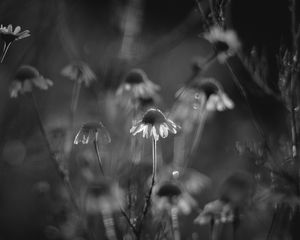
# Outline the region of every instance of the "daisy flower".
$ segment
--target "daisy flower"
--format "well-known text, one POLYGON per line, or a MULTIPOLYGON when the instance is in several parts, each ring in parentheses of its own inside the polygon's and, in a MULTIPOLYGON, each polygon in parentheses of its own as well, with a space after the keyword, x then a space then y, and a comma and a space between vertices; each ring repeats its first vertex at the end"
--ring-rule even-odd
POLYGON ((111 214, 115 212, 120 210, 123 205, 124 196, 123 192, 116 183, 110 180, 106 179, 100 179, 100 180, 90 183, 86 191, 85 200, 85 205, 87 213, 92 214, 96 214, 100 213, 103 214, 111 214))
POLYGON ((159 181, 155 187, 154 186, 152 200, 155 210, 162 211, 169 211, 174 207, 176 207, 180 213, 185 214, 189 214, 194 206, 196 206, 196 203, 192 196, 185 190, 183 186, 179 181, 173 181, 159 181))
POLYGON ((68 65, 63 68, 61 72, 62 75, 74 81, 78 81, 80 83, 84 83, 86 87, 90 86, 91 83, 96 80, 96 78, 95 74, 86 63, 82 62, 75 62, 73 63, 68 65))
POLYGON ((134 105, 139 98, 144 98, 155 97, 160 87, 152 82, 148 77, 145 72, 141 69, 132 69, 126 76, 123 82, 119 87, 117 90, 116 95, 123 97, 121 98, 122 104, 126 107, 130 107, 134 105))
POLYGON ((30 32, 29 30, 21 31, 21 27, 19 26, 17 26, 13 31, 13 29, 12 25, 7 25, 9 26, 5 27, 1 24, 0 29, 0 35, 4 42, 3 53, 2 60, 1 58, 1 63, 2 63, 7 52, 11 44, 15 41, 26 38, 30 36, 30 32))
POLYGON ((180 95, 178 96, 178 100, 175 104, 171 112, 171 118, 177 123, 181 124, 184 133, 188 134, 193 132, 195 126, 197 126, 197 130, 195 132, 195 139, 192 145, 191 150, 192 152, 194 150, 200 139, 204 125, 206 121, 207 117, 210 112, 219 111, 223 111, 227 109, 233 109, 234 105, 233 101, 227 96, 222 87, 215 79, 211 78, 204 78, 200 77, 192 83, 189 86, 179 90, 180 95))
POLYGON ((203 209, 198 216, 194 221, 196 223, 201 224, 199 225, 211 224, 212 222, 217 224, 222 223, 232 222, 234 218, 234 212, 232 206, 228 203, 223 202, 225 201, 220 200, 216 200, 206 204, 203 209))
POLYGON ((45 78, 41 75, 40 74, 37 69, 31 66, 25 65, 23 65, 18 69, 13 81, 12 81, 9 92, 10 92, 10 96, 13 98, 18 97, 19 94, 23 94, 27 92, 31 92, 33 87, 36 87, 43 90, 47 90, 47 89, 54 84, 51 80, 45 78))
POLYGON ((162 111, 156 108, 150 108, 144 114, 142 119, 135 123, 130 130, 130 131, 134 136, 139 133, 142 133, 143 137, 146 138, 153 137, 154 140, 157 141, 159 140, 159 137, 166 138, 168 135, 169 131, 174 134, 176 134, 179 128, 179 126, 177 125, 172 121, 165 116, 162 111))
POLYGON ((157 170, 157 149, 156 145, 159 137, 166 138, 168 135, 169 131, 174 134, 176 134, 179 126, 169 119, 165 117, 162 111, 156 108, 150 108, 144 113, 143 118, 135 123, 130 130, 130 131, 134 136, 140 132, 144 138, 152 137, 153 167, 152 183, 151 188, 154 184, 157 170))
POLYGON ((167 213, 171 218, 171 223, 172 231, 174 235, 174 239, 180 240, 180 235, 178 214, 182 214, 186 215, 190 213, 193 207, 197 206, 196 202, 190 194, 188 193, 180 182, 174 179, 169 181, 160 180, 153 190, 152 202, 153 204, 153 210, 155 214, 160 213, 167 213))
POLYGON ((215 79, 211 78, 200 78, 195 81, 188 87, 183 90, 179 90, 180 94, 178 98, 178 101, 175 105, 171 114, 172 118, 180 122, 186 121, 186 120, 194 122, 199 120, 199 111, 223 111, 227 109, 233 109, 234 105, 233 101, 227 96, 222 87, 215 79))
POLYGON ((205 33, 203 37, 213 45, 218 59, 222 64, 228 57, 232 56, 237 53, 240 48, 241 48, 241 44, 234 30, 225 30, 218 26, 214 26, 209 29, 209 32, 205 33))
POLYGON ((199 81, 194 82, 188 90, 187 94, 184 95, 183 98, 190 98, 192 95, 194 99, 193 109, 200 109, 204 102, 205 106, 206 110, 211 111, 223 111, 227 109, 232 109, 234 108, 234 104, 233 102, 227 95, 224 91, 221 85, 215 79, 211 78, 204 78, 199 81))
POLYGON ((98 144, 99 139, 101 144, 111 143, 111 139, 109 133, 101 122, 91 122, 83 124, 83 125, 76 135, 74 140, 74 144, 78 144, 80 143, 84 144, 93 143, 96 153, 100 170, 101 170, 102 174, 104 174, 102 161, 98 144))
POLYGON ((94 141, 98 141, 100 135, 100 141, 103 143, 110 143, 111 141, 110 135, 102 123, 103 122, 90 122, 83 124, 79 131, 78 132, 74 140, 74 144, 80 144, 78 143, 86 144, 90 143, 94 141))
POLYGON ((117 184, 108 179, 102 179, 99 181, 93 182, 87 189, 85 196, 85 205, 87 213, 93 215, 102 214, 106 235, 108 239, 116 239, 115 227, 114 223, 113 214, 118 211, 123 207, 124 201, 124 195, 122 191, 117 184))

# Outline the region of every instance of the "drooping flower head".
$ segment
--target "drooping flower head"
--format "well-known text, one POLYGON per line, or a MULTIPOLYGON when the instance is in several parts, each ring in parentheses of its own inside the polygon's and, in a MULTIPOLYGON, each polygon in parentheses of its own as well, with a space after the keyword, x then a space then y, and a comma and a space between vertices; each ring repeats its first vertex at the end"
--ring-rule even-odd
POLYGON ((123 82, 119 87, 116 92, 117 96, 121 96, 121 102, 125 107, 129 107, 133 105, 136 105, 138 100, 142 98, 144 99, 151 98, 156 98, 157 94, 157 91, 160 89, 158 85, 154 84, 147 76, 145 72, 141 69, 132 69, 126 76, 123 82))
POLYGON ((98 214, 100 213, 104 215, 107 214, 111 214, 115 212, 120 210, 120 207, 122 207, 124 202, 124 196, 123 192, 117 184, 111 180, 105 179, 101 179, 91 183, 88 187, 86 191, 85 200, 85 205, 87 213, 92 214, 98 214))
POLYGON ((110 143, 111 141, 110 135, 102 123, 103 122, 89 122, 84 124, 83 124, 76 136, 74 142, 74 144, 78 144, 80 143, 85 144, 92 143, 92 142, 100 140, 101 143, 110 143))
POLYGON ((171 117, 176 123, 180 123, 184 129, 184 131, 190 132, 192 130, 195 123, 199 123, 202 119, 203 112, 222 111, 234 108, 234 103, 227 95, 224 91, 222 87, 217 81, 212 78, 199 78, 187 87, 178 91, 180 94, 177 101, 174 106, 171 112, 171 117))
POLYGON ((96 80, 96 77, 94 73, 86 63, 82 62, 75 62, 73 63, 68 65, 62 69, 61 74, 66 77, 74 81, 78 81, 80 83, 84 83, 86 87, 90 86, 91 83, 96 80))
POLYGON ((222 87, 219 82, 212 78, 202 78, 198 80, 200 81, 195 81, 191 86, 191 87, 187 89, 186 93, 184 93, 181 99, 185 101, 193 101, 192 105, 194 109, 200 109, 204 103, 205 105, 205 109, 209 111, 223 111, 227 109, 231 109, 234 108, 234 104, 224 91, 222 87))
POLYGON ((194 199, 191 194, 199 194, 210 185, 210 181, 208 177, 194 170, 186 169, 176 168, 176 170, 172 167, 164 167, 159 173, 157 179, 158 179, 157 184, 154 188, 153 200, 154 210, 169 210, 174 207, 176 207, 180 213, 186 214, 190 213, 191 209, 197 205, 194 199))
POLYGON ((142 119, 135 123, 130 130, 130 132, 134 135, 141 132, 144 138, 152 137, 157 141, 159 140, 159 136, 165 139, 168 135, 169 131, 174 134, 176 134, 178 129, 179 129, 179 126, 177 125, 172 121, 165 116, 162 111, 156 108, 149 108, 145 113, 142 119))
POLYGON ((0 35, 3 40, 4 41, 6 45, 13 42, 30 36, 30 32, 29 30, 21 31, 21 27, 19 26, 17 26, 13 31, 13 28, 11 24, 6 27, 4 27, 1 23, 0 30, 0 35))
POLYGON ((232 206, 228 203, 223 202, 223 201, 218 199, 218 200, 213 201, 206 204, 203 209, 198 216, 194 221, 194 222, 199 224, 202 225, 209 224, 212 222, 217 224, 222 223, 233 222, 234 220, 234 212, 232 206))
POLYGON ((19 93, 23 94, 27 92, 31 92, 34 86, 35 87, 36 87, 43 90, 47 90, 47 89, 54 84, 51 80, 45 78, 41 75, 40 74, 37 69, 31 66, 25 65, 23 65, 18 69, 13 81, 12 82, 10 88, 10 94, 11 98, 18 97, 19 93))
POLYGON ((184 190, 180 183, 172 181, 163 181, 165 182, 160 182, 155 186, 153 191, 154 191, 152 198, 153 205, 155 209, 153 210, 164 211, 169 211, 174 207, 176 207, 180 213, 187 214, 189 214, 194 206, 196 206, 196 202, 190 194, 184 190))
POLYGON ((221 63, 225 61, 228 57, 232 56, 237 53, 237 51, 241 48, 241 44, 234 30, 225 30, 218 26, 214 26, 209 29, 209 32, 208 32, 204 34, 204 38, 211 43, 212 43, 215 49, 217 56, 218 59, 221 63))

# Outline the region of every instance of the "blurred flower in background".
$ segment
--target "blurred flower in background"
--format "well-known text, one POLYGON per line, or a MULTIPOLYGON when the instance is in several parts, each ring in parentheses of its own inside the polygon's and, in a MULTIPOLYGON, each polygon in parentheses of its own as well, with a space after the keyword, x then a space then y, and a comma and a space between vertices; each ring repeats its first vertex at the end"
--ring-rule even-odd
POLYGON ((134 135, 138 134, 138 133, 142 132, 143 137, 146 138, 153 136, 153 137, 157 142, 159 139, 159 137, 166 138, 168 135, 169 131, 174 134, 176 134, 178 129, 179 129, 179 126, 174 123, 174 122, 167 118, 166 117, 161 110, 154 108, 149 108, 145 113, 142 119, 135 123, 130 130, 130 132, 134 135))
POLYGON ((116 95, 120 97, 120 101, 121 105, 125 107, 127 109, 131 109, 135 107, 136 107, 137 101, 142 98, 143 99, 151 98, 155 99, 159 96, 157 96, 157 92, 160 88, 159 86, 153 83, 142 69, 132 69, 126 76, 123 82, 119 87, 117 90, 116 95))
POLYGON ((87 188, 85 198, 85 205, 87 213, 92 214, 111 214, 120 210, 123 205, 124 201, 124 196, 123 192, 119 187, 117 183, 110 179, 102 178, 96 181, 91 182, 87 188))
POLYGON ((223 223, 232 222, 234 218, 233 210, 232 206, 228 203, 223 202, 223 201, 218 199, 218 200, 213 201, 206 204, 203 209, 198 216, 194 221, 194 222, 199 224, 201 225, 210 224, 213 222, 217 224, 219 223, 223 223))
POLYGON ((233 109, 234 105, 233 101, 229 98, 222 88, 221 84, 212 78, 205 78, 199 77, 189 86, 183 89, 178 91, 179 95, 177 102, 175 103, 171 112, 171 117, 174 121, 179 123, 183 126, 183 130, 190 132, 194 124, 201 121, 205 111, 223 111, 227 109, 233 109))
POLYGON ((203 37, 212 44, 213 44, 215 52, 217 58, 221 63, 225 62, 228 57, 232 56, 238 52, 241 47, 241 44, 234 30, 225 30, 218 26, 212 26, 209 30, 209 32, 204 33, 203 37))
POLYGON ((175 181, 158 181, 158 183, 154 186, 152 199, 153 203, 154 211, 169 211, 174 207, 178 208, 179 212, 186 215, 190 213, 193 207, 197 206, 195 199, 186 191, 184 189, 180 183, 175 181))
POLYGON ((96 80, 96 76, 95 74, 86 63, 82 62, 74 62, 64 67, 61 72, 62 75, 70 79, 70 80, 77 81, 80 83, 84 83, 86 87, 89 87, 90 86, 92 82, 96 80))
POLYGON ((43 90, 47 90, 51 85, 52 87, 53 83, 50 79, 45 78, 39 73, 37 69, 31 66, 27 65, 23 65, 18 69, 13 81, 12 82, 9 90, 11 98, 17 98, 19 94, 23 94, 27 92, 31 92, 34 86, 35 87, 43 90))

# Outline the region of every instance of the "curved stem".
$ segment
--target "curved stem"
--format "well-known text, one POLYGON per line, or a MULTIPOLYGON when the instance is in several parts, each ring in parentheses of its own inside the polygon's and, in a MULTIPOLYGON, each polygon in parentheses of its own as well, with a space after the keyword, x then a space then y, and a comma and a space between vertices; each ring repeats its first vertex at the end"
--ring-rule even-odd
POLYGON ((103 213, 103 221, 105 229, 105 231, 106 235, 109 240, 117 240, 115 229, 114 220, 111 214, 109 213, 103 213))
POLYGON ((11 44, 11 41, 10 43, 6 45, 6 43, 4 43, 3 54, 1 59, 1 63, 3 63, 4 59, 11 44))
POLYGON ((178 223, 178 209, 176 207, 172 207, 171 210, 171 216, 172 228, 174 240, 180 240, 179 221, 178 223))
POLYGON ((53 152, 45 130, 44 126, 42 122, 41 116, 39 112, 37 103, 33 93, 31 91, 30 95, 33 105, 36 116, 40 130, 46 144, 46 146, 50 155, 51 162, 52 162, 59 175, 62 179, 65 185, 69 192, 70 199, 74 206, 76 210, 80 213, 80 210, 77 204, 74 191, 71 183, 69 177, 68 173, 62 170, 57 158, 56 154, 53 152))
POLYGON ((99 168, 102 174, 103 175, 104 175, 103 164, 101 157, 99 148, 98 144, 97 137, 96 138, 93 143, 94 143, 94 146, 96 153, 98 161, 99 168))

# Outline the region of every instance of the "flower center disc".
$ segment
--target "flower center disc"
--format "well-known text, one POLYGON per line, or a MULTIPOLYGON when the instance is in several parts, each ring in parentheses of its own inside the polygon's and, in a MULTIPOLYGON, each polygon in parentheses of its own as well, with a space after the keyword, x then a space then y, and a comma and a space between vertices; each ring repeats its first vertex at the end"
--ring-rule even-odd
POLYGON ((32 67, 28 66, 22 66, 17 72, 15 78, 20 81, 24 81, 28 79, 33 79, 39 77, 39 74, 37 70, 32 67))
POLYGON ((139 84, 144 82, 143 75, 142 77, 141 73, 137 72, 130 72, 127 77, 126 76, 125 82, 131 85, 134 85, 139 84))
POLYGON ((157 109, 149 109, 144 116, 142 121, 143 121, 144 124, 149 124, 153 125, 157 124, 161 124, 165 122, 165 117, 161 111, 157 109))

